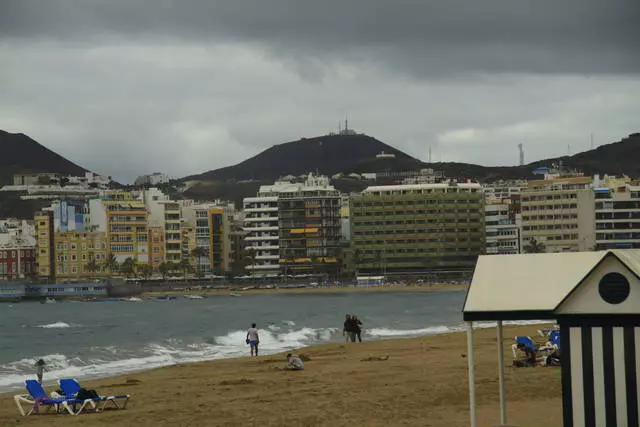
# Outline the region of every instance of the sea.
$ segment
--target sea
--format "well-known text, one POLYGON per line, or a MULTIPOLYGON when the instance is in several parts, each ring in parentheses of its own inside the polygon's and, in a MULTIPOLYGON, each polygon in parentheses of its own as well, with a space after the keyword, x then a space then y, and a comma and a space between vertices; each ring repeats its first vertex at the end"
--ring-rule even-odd
POLYGON ((463 330, 461 310, 466 293, 457 291, 410 292, 366 292, 245 294, 241 296, 217 295, 198 300, 182 298, 167 301, 157 300, 102 302, 58 302, 50 305, 34 302, 0 303, 0 392, 22 388, 25 379, 35 378, 34 362, 42 357, 46 363, 45 383, 55 383, 58 379, 71 377, 77 379, 103 377, 182 363, 233 357, 248 356, 249 349, 245 342, 246 330, 253 322, 257 323, 260 333, 262 354, 271 354, 318 344, 341 341, 345 314, 357 314, 363 323, 363 340, 371 340, 422 336, 463 330))

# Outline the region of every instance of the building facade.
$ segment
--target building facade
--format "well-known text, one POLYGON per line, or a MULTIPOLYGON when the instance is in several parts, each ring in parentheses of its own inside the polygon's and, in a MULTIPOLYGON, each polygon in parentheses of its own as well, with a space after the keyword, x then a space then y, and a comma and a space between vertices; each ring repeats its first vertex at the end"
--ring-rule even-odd
POLYGON ((97 231, 67 231, 54 233, 55 263, 55 277, 59 279, 68 279, 92 277, 100 277, 109 273, 105 267, 105 263, 108 251, 108 242, 105 232, 97 231))
POLYGON ((314 176, 310 174, 304 182, 296 185, 289 185, 279 191, 278 200, 279 232, 279 262, 285 275, 337 275, 339 247, 341 237, 341 197, 339 191, 329 184, 329 178, 322 176, 314 176))
POLYGON ((487 201, 485 207, 485 228, 486 254, 516 254, 521 253, 521 221, 520 214, 513 215, 510 207, 512 199, 497 200, 487 201))
POLYGON ((595 241, 597 250, 640 248, 640 187, 637 183, 627 180, 606 180, 594 188, 595 206, 595 241))
POLYGON ((246 270, 252 277, 278 276, 280 267, 279 262, 280 257, 279 234, 278 196, 271 191, 273 186, 262 186, 257 197, 244 198, 243 203, 245 215, 244 221, 245 243, 244 248, 246 252, 247 262, 246 270))
POLYGON ((531 245, 532 241, 542 244, 546 252, 573 252, 594 250, 595 244, 595 235, 594 194, 591 188, 592 178, 582 176, 569 176, 529 182, 527 187, 521 194, 523 249, 527 250, 531 245))
POLYGON ((148 241, 148 212, 143 201, 133 197, 132 193, 116 191, 108 191, 100 198, 89 200, 91 226, 97 231, 105 231, 108 241, 107 253, 113 255, 119 265, 129 257, 139 264, 149 264, 148 241))
POLYGON ((484 211, 484 195, 478 183, 446 183, 368 187, 361 194, 352 196, 350 208, 353 256, 356 269, 362 274, 399 274, 426 271, 472 272, 478 256, 485 250, 484 211))
POLYGON ((52 211, 38 211, 34 218, 36 233, 36 265, 37 273, 39 278, 54 278, 56 269, 55 262, 54 229, 54 216, 52 211))

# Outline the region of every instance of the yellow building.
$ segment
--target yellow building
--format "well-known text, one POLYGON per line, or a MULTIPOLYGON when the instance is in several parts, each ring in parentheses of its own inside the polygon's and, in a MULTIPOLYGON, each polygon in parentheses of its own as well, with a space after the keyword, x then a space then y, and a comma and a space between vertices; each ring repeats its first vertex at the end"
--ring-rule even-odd
POLYGON ((130 192, 110 191, 102 198, 90 200, 90 222, 92 226, 96 226, 98 231, 105 231, 108 239, 107 252, 114 255, 119 264, 128 258, 132 258, 139 264, 149 263, 150 259, 148 249, 148 213, 143 201, 133 198, 130 192))
POLYGON ((104 264, 107 256, 107 246, 108 248, 106 233, 97 231, 88 232, 70 231, 65 232, 58 232, 54 234, 55 261, 57 278, 76 278, 99 277, 107 274, 104 264))
POLYGON ((150 255, 150 264, 154 272, 157 271, 161 263, 165 261, 165 244, 164 240, 165 234, 165 229, 160 225, 148 227, 148 244, 149 248, 148 251, 150 255))
POLYGON ((34 220, 36 231, 36 270, 39 278, 51 278, 55 276, 54 250, 53 243, 53 212, 49 211, 41 211, 35 214, 34 220))

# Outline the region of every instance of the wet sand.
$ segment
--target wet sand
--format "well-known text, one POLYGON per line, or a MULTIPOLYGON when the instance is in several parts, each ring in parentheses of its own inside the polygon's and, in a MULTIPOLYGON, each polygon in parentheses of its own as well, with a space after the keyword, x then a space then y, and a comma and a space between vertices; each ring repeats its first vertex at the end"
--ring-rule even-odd
MULTIPOLYGON (((85 387, 95 389, 101 394, 127 393, 133 396, 126 410, 74 416, 53 414, 20 417, 10 395, 0 396, 0 426, 181 426, 469 426, 466 336, 462 332, 411 339, 373 341, 360 344, 330 344, 303 349, 298 352, 312 357, 304 371, 294 372, 280 370, 285 364, 284 355, 278 355, 210 361, 169 367, 86 382, 85 387), (362 361, 367 358, 389 356, 387 361, 362 361)), ((543 325, 505 327, 504 341, 509 424, 521 426, 558 426, 562 425, 560 368, 511 368, 511 346, 514 335, 534 335, 543 325)), ((499 426, 496 343, 495 328, 475 330, 476 372, 479 426, 499 426)))

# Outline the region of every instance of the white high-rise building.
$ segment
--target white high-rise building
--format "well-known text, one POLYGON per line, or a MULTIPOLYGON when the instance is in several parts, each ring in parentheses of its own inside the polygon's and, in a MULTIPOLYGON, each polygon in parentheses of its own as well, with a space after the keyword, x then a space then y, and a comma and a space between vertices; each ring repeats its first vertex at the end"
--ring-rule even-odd
POLYGON ((278 196, 273 194, 273 186, 262 186, 257 197, 244 198, 243 205, 245 216, 244 220, 245 248, 251 261, 246 270, 253 276, 277 276, 279 272, 279 233, 278 196))
POLYGON ((521 217, 519 213, 510 212, 510 199, 495 201, 487 201, 485 208, 485 223, 486 253, 489 255, 496 254, 517 254, 521 252, 521 217))

